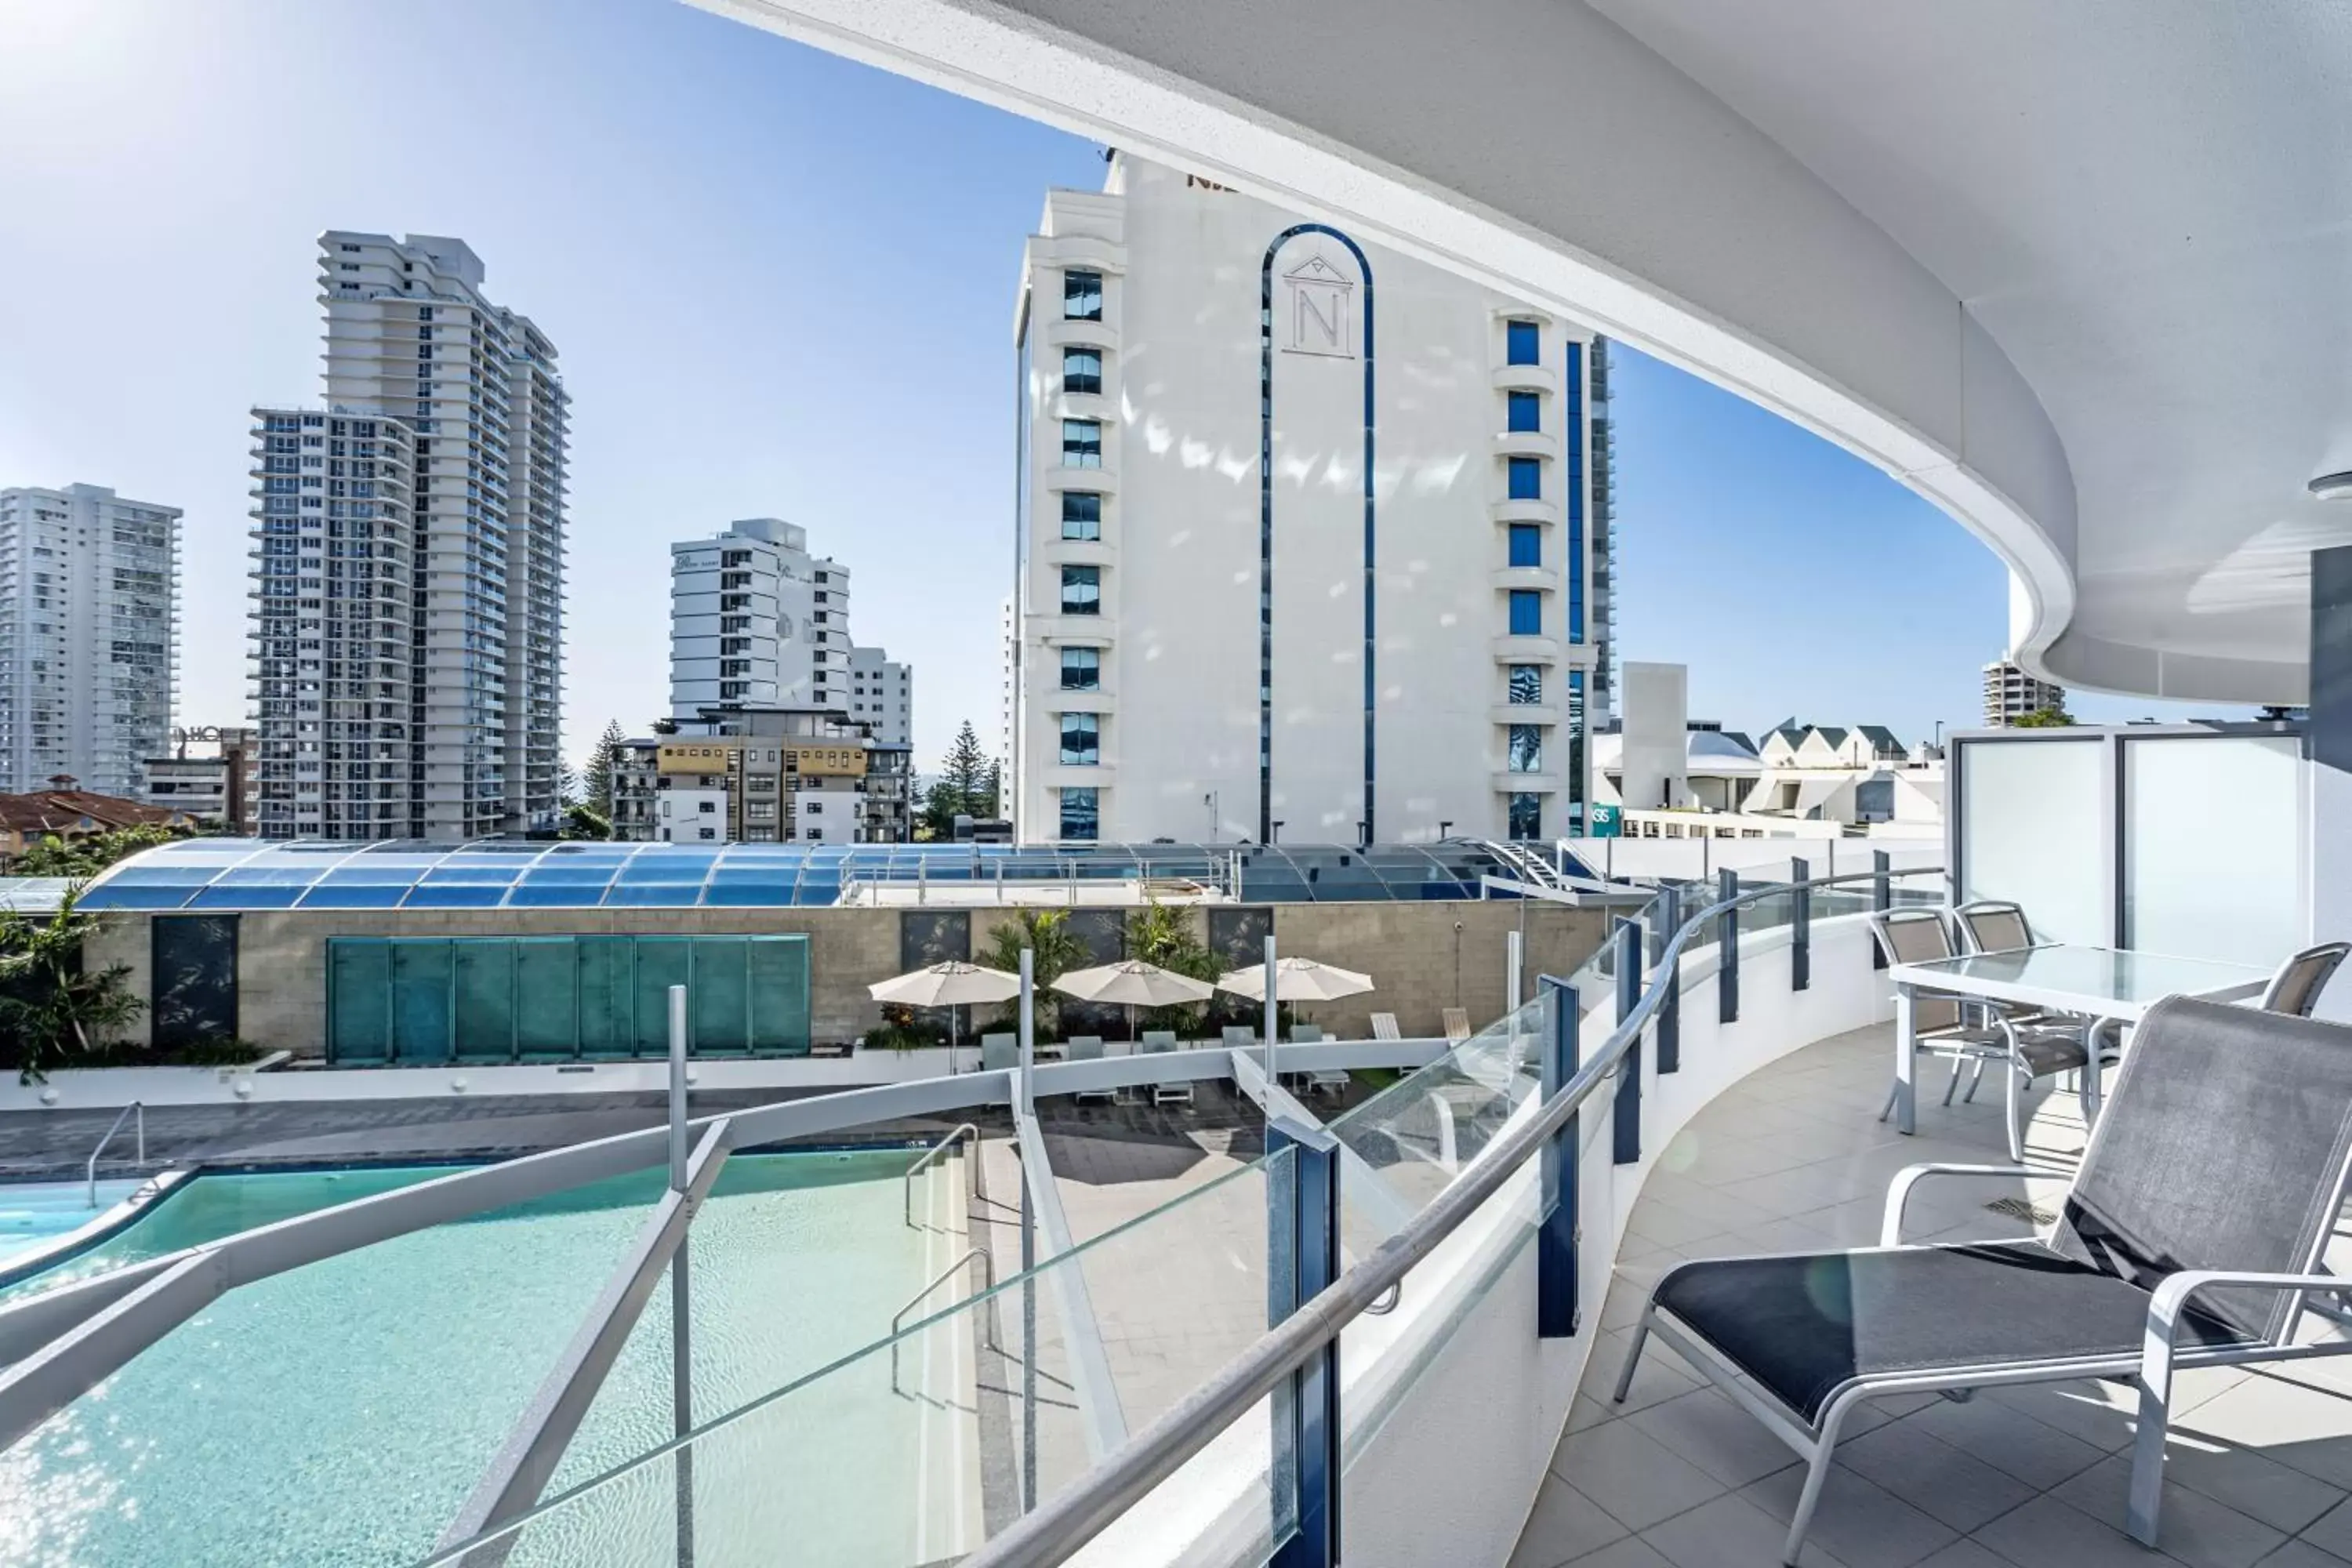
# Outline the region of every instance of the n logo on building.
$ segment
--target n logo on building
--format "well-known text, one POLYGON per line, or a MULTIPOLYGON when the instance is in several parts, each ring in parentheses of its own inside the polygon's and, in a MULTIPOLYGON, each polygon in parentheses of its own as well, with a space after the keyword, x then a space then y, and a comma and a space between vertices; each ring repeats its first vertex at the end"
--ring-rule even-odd
POLYGON ((1351 320, 1353 279, 1319 254, 1285 273, 1282 279, 1287 293, 1286 352, 1350 359, 1357 358, 1351 320))

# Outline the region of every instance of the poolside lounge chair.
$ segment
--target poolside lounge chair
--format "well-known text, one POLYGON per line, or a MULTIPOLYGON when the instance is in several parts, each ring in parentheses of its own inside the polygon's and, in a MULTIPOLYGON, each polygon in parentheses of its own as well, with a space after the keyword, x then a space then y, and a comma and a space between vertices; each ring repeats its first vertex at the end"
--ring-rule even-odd
MULTIPOLYGON (((1331 1092, 1343 1095, 1353 1082, 1350 1074, 1343 1069, 1327 1068, 1308 1070, 1295 1077, 1303 1080, 1309 1092, 1331 1092)), ((1321 1043, 1326 1037, 1324 1032, 1318 1026, 1302 1024, 1292 1026, 1291 1039, 1294 1044, 1321 1043)))
MULTIPOLYGON (((1193 1103, 1193 1087, 1190 1080, 1160 1081, 1152 1085, 1152 1101, 1154 1105, 1179 1102, 1188 1105, 1193 1103)), ((1178 1047, 1177 1036, 1171 1031, 1144 1031, 1139 1049, 1142 1054, 1173 1053, 1178 1047)))
MULTIPOLYGON (((1067 1042, 1068 1060, 1075 1063, 1105 1059, 1104 1042, 1098 1036, 1072 1037, 1067 1042)), ((1091 1100, 1116 1103, 1118 1092, 1114 1087, 1079 1089, 1074 1092, 1074 1100, 1082 1103, 1091 1100)))
POLYGON ((1469 1039, 1471 1033, 1466 1010, 1458 1006, 1450 1006, 1442 1009, 1442 1017, 1446 1038, 1453 1043, 1469 1039))
MULTIPOLYGON (((1979 1013, 1982 1022, 1973 1021, 1957 998, 1923 993, 1913 1003, 1915 1055, 1948 1058, 1953 1066, 1942 1101, 1950 1105, 1964 1068, 1978 1074, 1988 1061, 2003 1066, 2007 1076, 2005 1120, 2009 1154, 2014 1162, 2023 1159, 2022 1091, 2032 1080, 2082 1068, 2087 1058, 2081 1024, 2058 1020, 2046 1024, 2015 1018, 1998 1008, 1979 1013)), ((1956 956, 1950 929, 1940 910, 1914 907, 1877 912, 1869 917, 1872 931, 1892 963, 1920 963, 1956 956)), ((2079 1086, 2085 1125, 2095 1125, 2099 1105, 2099 1074, 2084 1072, 2079 1086)), ((1878 1120, 1885 1121, 1895 1107, 1898 1089, 1892 1086, 1878 1120)))
POLYGON ((2265 1011, 2309 1017, 2323 990, 2352 949, 2352 943, 2335 942, 2305 949, 2291 956, 2273 975, 2258 1004, 2265 1011))
POLYGON ((1018 1037, 1012 1033, 991 1033, 982 1036, 982 1071, 1009 1070, 1018 1065, 1018 1037))
POLYGON ((1373 1037, 1377 1040, 1397 1040, 1402 1037, 1394 1013, 1376 1012, 1369 1016, 1373 1037))
POLYGON ((1254 1029, 1244 1026, 1227 1025, 1223 1026, 1222 1033, 1223 1043, 1230 1047, 1253 1048, 1259 1045, 1259 1037, 1254 1029))
POLYGON ((2317 1270, 2344 1196, 2352 1148, 2352 1027, 2174 996, 2149 1009, 2123 1060, 2111 1101, 2071 1182, 2056 1227, 2045 1237, 1978 1244, 1900 1245, 1905 1199, 1923 1177, 1969 1173, 2067 1182, 2063 1172, 1924 1164, 1898 1173, 1888 1193, 1882 1247, 1840 1252, 1684 1262, 1660 1279, 1637 1325, 1614 1397, 1624 1400, 1646 1338, 1655 1333, 1799 1452, 1810 1465, 1782 1553, 1796 1562, 1846 1416, 1870 1396, 2069 1379, 2137 1380, 2140 1390, 2127 1527, 2143 1544, 2156 1545, 2173 1369, 2352 1352, 2352 1342, 2294 1343, 2306 1295, 2339 1290, 2344 1279, 2317 1270))

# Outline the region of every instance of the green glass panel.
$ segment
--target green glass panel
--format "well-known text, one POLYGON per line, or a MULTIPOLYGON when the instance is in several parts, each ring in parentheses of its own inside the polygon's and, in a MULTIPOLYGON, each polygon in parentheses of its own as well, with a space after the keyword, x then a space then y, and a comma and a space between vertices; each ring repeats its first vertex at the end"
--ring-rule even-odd
POLYGON ((633 1015, 635 938, 597 936, 577 938, 579 1033, 582 1054, 589 1056, 626 1056, 633 1052, 635 1037, 633 1015))
POLYGON ((806 937, 796 935, 751 939, 746 945, 751 1024, 751 1049, 764 1054, 807 1055, 811 1041, 809 970, 806 937))
POLYGON ((692 988, 688 994, 692 1017, 691 1046, 697 1055, 740 1054, 750 1049, 747 952, 751 942, 743 937, 723 936, 693 938, 692 988))
POLYGON ((399 1064, 445 1063, 452 1058, 451 1014, 454 966, 451 944, 445 941, 410 940, 392 943, 393 1058, 399 1064))
POLYGON ((635 947, 635 1051, 639 1056, 666 1057, 668 1051, 667 988, 673 985, 692 985, 693 939, 665 937, 634 937, 635 947))
POLYGON ((518 1038, 522 1057, 528 1060, 571 1059, 580 1055, 579 947, 573 938, 518 940, 514 944, 515 990, 518 1038))
POLYGON ((506 939, 487 938, 455 942, 455 960, 457 1055, 463 1060, 503 1063, 515 1059, 514 942, 506 939))
POLYGON ((391 1047, 389 943, 375 940, 330 939, 328 945, 330 1013, 327 1048, 328 1060, 338 1065, 371 1065, 389 1060, 391 1047))

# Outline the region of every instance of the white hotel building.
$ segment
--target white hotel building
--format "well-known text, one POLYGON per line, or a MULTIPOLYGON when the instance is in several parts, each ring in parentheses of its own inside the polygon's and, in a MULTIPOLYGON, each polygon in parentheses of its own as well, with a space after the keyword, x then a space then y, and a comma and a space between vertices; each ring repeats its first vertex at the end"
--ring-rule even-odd
POLYGON ((1051 191, 1039 233, 1029 239, 1015 324, 1026 404, 1018 516, 1018 637, 1011 640, 1015 830, 1022 840, 1429 841, 1444 835, 1533 839, 1580 833, 1589 793, 1584 727, 1611 708, 1605 349, 1593 337, 1542 310, 1187 174, 1115 153, 1104 192, 1051 191))
POLYGON ((108 488, 76 483, 61 489, 0 489, 0 793, 47 789, 52 776, 69 775, 80 790, 136 799, 142 795, 144 760, 163 755, 171 728, 174 680, 180 509, 120 498, 108 488))
POLYGON ((530 320, 483 296, 484 263, 458 238, 330 231, 319 237, 320 304, 325 317, 325 409, 257 407, 253 435, 256 695, 261 734, 257 819, 265 837, 465 838, 552 827, 557 822, 568 407, 551 342, 530 320))

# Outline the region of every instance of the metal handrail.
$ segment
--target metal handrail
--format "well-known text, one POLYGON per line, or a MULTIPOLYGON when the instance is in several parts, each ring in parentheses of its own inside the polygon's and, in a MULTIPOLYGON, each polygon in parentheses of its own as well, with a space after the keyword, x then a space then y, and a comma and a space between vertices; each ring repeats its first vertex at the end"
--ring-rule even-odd
POLYGON ((969 1136, 971 1146, 971 1188, 973 1195, 984 1201, 986 1197, 983 1172, 981 1158, 982 1134, 974 1123, 967 1121, 959 1125, 909 1164, 903 1179, 905 1225, 909 1228, 924 1228, 917 1225, 913 1213, 912 1183, 918 1174, 960 1140, 969 1136))
MULTIPOLYGON (((906 1302, 891 1318, 890 1335, 891 1387, 894 1394, 904 1394, 900 1384, 900 1339, 906 1316, 942 1285, 949 1281, 976 1258, 981 1263, 985 1288, 981 1295, 992 1294, 996 1287, 992 1256, 982 1247, 975 1246, 969 1248, 906 1302)), ((998 1349, 991 1314, 986 1320, 987 1348, 998 1349)))
MULTIPOLYGON (((1216 1377, 1172 1407, 1081 1481, 1019 1520, 965 1560, 965 1568, 1056 1568, 1265 1398, 1402 1280, 1555 1137, 1616 1068, 1660 1007, 1679 956, 1692 936, 1728 910, 1794 889, 1877 880, 1874 871, 1761 886, 1688 914, 1662 950, 1640 998, 1592 1056, 1533 1117, 1508 1131, 1411 1222, 1243 1352, 1216 1377)), ((1941 872, 1941 867, 1886 872, 1895 878, 1941 872)))
POLYGON ((96 1170, 100 1157, 125 1121, 136 1112, 136 1163, 142 1167, 146 1164, 144 1132, 143 1100, 134 1100, 121 1110, 91 1152, 86 1167, 89 1207, 97 1208, 97 1185, 96 1170))

